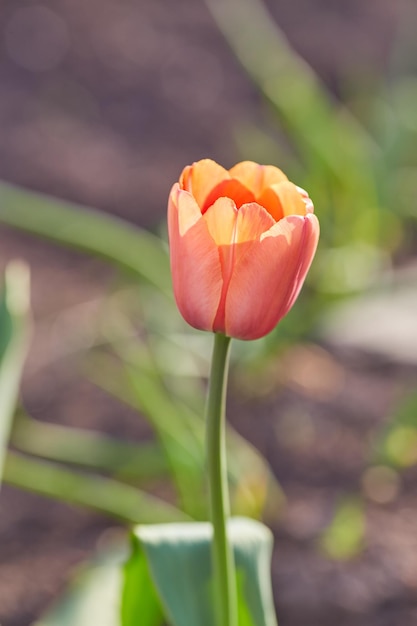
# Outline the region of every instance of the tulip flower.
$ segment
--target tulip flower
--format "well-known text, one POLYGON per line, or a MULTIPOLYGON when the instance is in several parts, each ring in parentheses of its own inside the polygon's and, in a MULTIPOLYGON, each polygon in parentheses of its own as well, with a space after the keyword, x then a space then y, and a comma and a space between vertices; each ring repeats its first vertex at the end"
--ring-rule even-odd
POLYGON ((306 192, 289 181, 281 170, 273 166, 264 166, 248 161, 242 162, 227 170, 212 160, 204 159, 184 168, 178 183, 173 186, 169 197, 168 220, 171 266, 175 298, 182 316, 192 327, 246 340, 257 339, 269 333, 288 312, 297 298, 316 251, 319 234, 319 225, 312 202, 306 192))

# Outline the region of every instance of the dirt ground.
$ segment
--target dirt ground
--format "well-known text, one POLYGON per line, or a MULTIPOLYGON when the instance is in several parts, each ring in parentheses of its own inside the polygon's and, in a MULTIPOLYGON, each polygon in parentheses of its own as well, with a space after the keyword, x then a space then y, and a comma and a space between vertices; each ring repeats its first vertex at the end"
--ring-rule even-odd
MULTIPOLYGON (((271 123, 262 102, 219 33, 203 3, 180 0, 173 5, 149 0, 70 0, 37 2, 5 0, 0 7, 0 129, 0 176, 6 180, 97 207, 154 229, 163 218, 168 190, 183 165, 206 155, 230 165, 239 158, 233 137, 242 125, 258 124, 267 129, 271 123)), ((382 505, 375 502, 363 486, 370 439, 415 380, 416 368, 334 348, 330 350, 303 348, 289 362, 283 387, 274 386, 262 397, 242 398, 235 386, 229 415, 236 428, 265 454, 286 494, 288 504, 274 530, 277 539, 272 574, 280 626, 410 626, 417 623, 416 471, 407 470, 391 500, 382 505), (367 500, 365 549, 348 562, 330 560, 317 545, 340 497, 360 494, 367 500), (301 384, 296 374, 307 361, 323 381, 331 374, 334 385, 301 384)), ((81 377, 72 358, 56 363, 52 358, 54 347, 53 323, 65 309, 99 297, 111 279, 111 271, 100 263, 2 228, 0 235, 0 266, 16 256, 26 258, 32 267, 34 316, 37 327, 24 381, 23 397, 32 416, 56 423, 98 429, 123 438, 141 438, 148 428, 81 377)), ((112 520, 3 486, 1 497, 0 534, 0 621, 3 626, 28 626, 63 589, 75 566, 97 549, 104 531, 115 526, 112 520)), ((325 2, 271 2, 271 9, 291 41, 337 94, 351 81, 362 80, 389 65, 401 15, 406 14, 412 2, 325 2)))

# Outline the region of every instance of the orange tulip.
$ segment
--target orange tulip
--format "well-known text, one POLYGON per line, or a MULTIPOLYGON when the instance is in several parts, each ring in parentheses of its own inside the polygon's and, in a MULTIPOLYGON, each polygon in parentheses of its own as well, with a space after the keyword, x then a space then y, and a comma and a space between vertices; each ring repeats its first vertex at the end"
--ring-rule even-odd
POLYGON ((186 167, 169 195, 168 220, 171 266, 175 298, 181 314, 190 325, 199 329, 222 333, 228 336, 246 340, 259 338, 269 333, 288 312, 297 298, 315 253, 319 235, 319 225, 312 202, 306 192, 289 181, 283 172, 274 166, 263 166, 249 161, 238 163, 228 171, 212 160, 205 159, 186 167))

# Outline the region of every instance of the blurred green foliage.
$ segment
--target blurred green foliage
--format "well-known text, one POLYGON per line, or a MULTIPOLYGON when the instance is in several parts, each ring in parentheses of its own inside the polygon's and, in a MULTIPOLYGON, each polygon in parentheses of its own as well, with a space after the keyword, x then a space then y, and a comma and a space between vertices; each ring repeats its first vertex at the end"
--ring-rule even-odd
POLYGON ((371 457, 372 463, 384 464, 393 468, 401 470, 412 466, 417 465, 417 391, 412 391, 402 400, 397 408, 391 413, 390 418, 378 434, 374 443, 371 457))
MULTIPOLYGON (((307 189, 314 202, 321 225, 321 239, 317 255, 308 279, 308 285, 301 294, 302 305, 295 308, 265 343, 270 347, 286 338, 293 340, 311 331, 323 310, 337 298, 345 297, 368 288, 397 256, 410 255, 417 214, 417 128, 415 110, 417 83, 416 77, 399 70, 388 77, 377 76, 371 86, 352 83, 350 93, 346 84, 345 101, 336 100, 304 59, 297 55, 261 0, 206 0, 207 5, 234 54, 269 105, 269 126, 277 132, 274 139, 260 128, 245 124, 237 129, 237 139, 243 158, 276 163, 299 184, 307 189)), ((406 48, 407 42, 398 36, 397 48, 392 51, 393 58, 397 56, 398 47, 406 48)))
MULTIPOLYGON (((12 441, 17 450, 46 459, 48 463, 9 454, 5 475, 6 482, 52 497, 94 508, 128 521, 163 521, 167 516, 182 519, 186 515, 200 519, 205 519, 203 420, 204 391, 193 370, 204 375, 208 363, 191 342, 187 348, 179 337, 186 332, 185 326, 178 316, 168 287, 170 283, 166 249, 162 241, 143 230, 104 214, 2 184, 0 190, 0 219, 7 223, 108 259, 127 272, 128 285, 133 277, 135 288, 109 294, 103 303, 94 341, 98 348, 85 347, 86 373, 93 382, 132 406, 150 422, 157 436, 158 444, 141 443, 134 445, 94 433, 39 423, 21 412, 17 419, 12 441), (177 512, 156 498, 151 502, 145 492, 138 489, 169 476, 173 479, 179 499, 177 512), (59 461, 78 467, 77 471, 60 468, 49 461, 59 461), (90 473, 104 472, 118 478, 117 482, 90 473), (130 491, 124 481, 135 483, 136 489, 130 491), (175 366, 182 362, 185 371, 175 366), (155 303, 162 297, 162 307, 155 303), (141 297, 141 289, 145 289, 145 297, 141 297)), ((280 491, 264 461, 256 451, 235 434, 231 433, 231 479, 238 495, 239 512, 260 516, 269 492, 280 495, 280 491)))
POLYGON ((349 560, 360 553, 364 545, 366 525, 364 504, 358 497, 344 497, 337 505, 331 522, 323 533, 320 539, 320 547, 329 557, 339 560, 349 560))

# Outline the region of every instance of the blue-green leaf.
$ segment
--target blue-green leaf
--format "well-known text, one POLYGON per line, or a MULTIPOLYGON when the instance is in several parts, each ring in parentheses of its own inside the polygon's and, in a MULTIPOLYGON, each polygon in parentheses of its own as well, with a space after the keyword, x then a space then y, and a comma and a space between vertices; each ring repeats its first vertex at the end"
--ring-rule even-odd
MULTIPOLYGON (((213 626, 212 586, 211 569, 211 547, 212 527, 208 522, 152 525, 136 527, 134 536, 146 555, 152 576, 169 622, 173 626, 213 626)), ((239 616, 240 626, 276 626, 276 620, 274 611, 270 575, 270 563, 272 548, 272 536, 268 528, 259 522, 245 518, 234 518, 229 521, 228 532, 234 550, 237 572, 239 596, 239 616)), ((132 589, 135 585, 135 581, 127 580, 132 589)))

